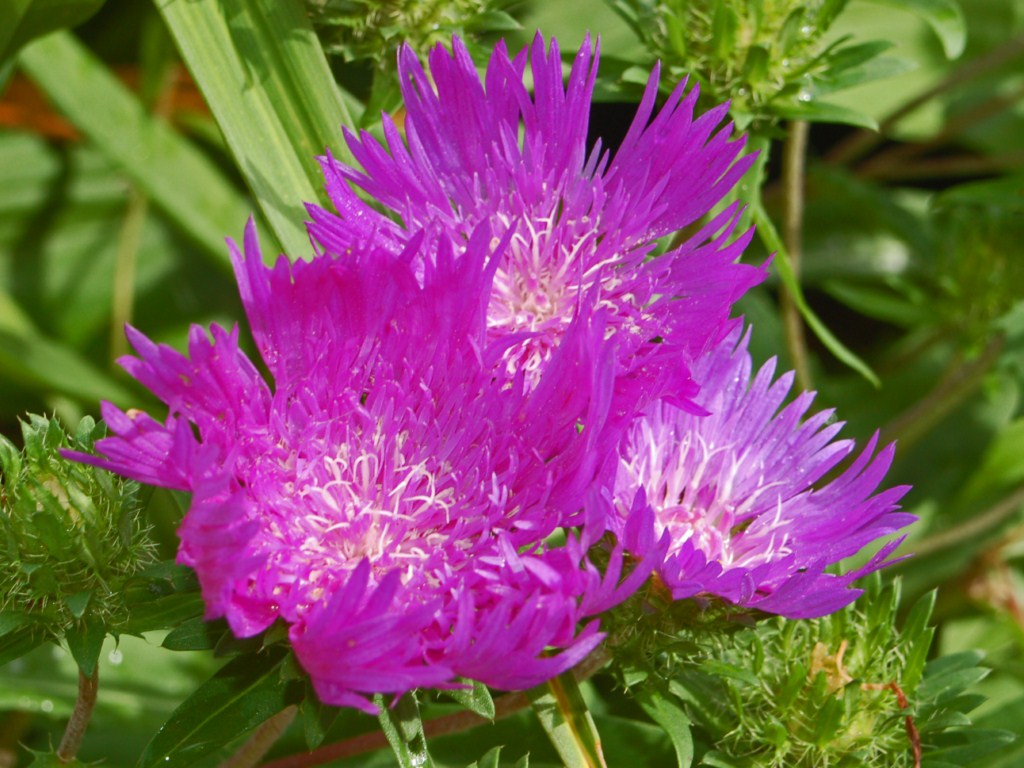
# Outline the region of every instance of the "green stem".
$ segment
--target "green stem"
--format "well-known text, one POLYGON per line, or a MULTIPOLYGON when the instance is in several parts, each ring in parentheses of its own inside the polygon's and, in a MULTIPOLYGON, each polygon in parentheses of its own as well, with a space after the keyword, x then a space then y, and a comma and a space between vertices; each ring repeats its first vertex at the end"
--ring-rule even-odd
POLYGON ((98 665, 89 678, 80 671, 78 695, 70 718, 56 754, 60 761, 66 763, 71 762, 77 754, 89 724, 96 703, 98 687, 98 665))
POLYGON ((988 372, 997 361, 1004 346, 1005 339, 1000 335, 990 341, 978 357, 965 364, 958 356, 948 365, 945 373, 935 387, 925 396, 890 422, 882 431, 882 443, 898 441, 902 452, 922 437, 966 400, 981 383, 988 372))
MULTIPOLYGON (((790 123, 789 130, 783 149, 782 181, 784 192, 784 216, 783 237, 794 277, 799 282, 802 257, 802 234, 804 203, 805 163, 809 126, 806 121, 798 120, 790 123)), ((793 293, 783 283, 780 287, 780 300, 787 347, 794 366, 798 387, 804 390, 812 390, 813 386, 808 359, 805 331, 800 311, 793 293)))
POLYGON ((131 323, 133 311, 136 260, 141 239, 141 235, 149 204, 145 195, 137 186, 133 185, 130 192, 128 205, 118 241, 113 281, 110 346, 112 359, 116 359, 129 352, 124 329, 126 324, 131 323))

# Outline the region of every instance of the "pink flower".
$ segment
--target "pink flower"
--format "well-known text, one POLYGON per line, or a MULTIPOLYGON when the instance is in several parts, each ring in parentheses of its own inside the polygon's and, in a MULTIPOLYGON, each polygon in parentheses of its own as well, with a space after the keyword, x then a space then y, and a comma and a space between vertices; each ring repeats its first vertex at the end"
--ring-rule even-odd
POLYGON ((325 253, 346 254, 361 239, 372 238, 398 253, 421 228, 442 233, 460 243, 483 222, 512 240, 497 268, 487 308, 488 337, 508 343, 503 361, 509 371, 524 370, 533 382, 569 330, 584 295, 607 311, 607 334, 617 336, 616 387, 618 391, 654 377, 673 382, 674 394, 686 401, 698 388, 685 382, 688 362, 721 339, 735 323, 729 319, 732 303, 763 276, 760 269, 736 263, 751 233, 729 242, 738 222, 738 205, 731 205, 659 257, 652 258, 658 239, 692 225, 719 203, 751 165, 754 156, 740 157, 745 140, 731 140, 731 124, 719 129, 726 105, 694 119, 697 90, 680 85, 655 115, 658 71, 653 72, 630 132, 614 154, 586 148, 587 124, 598 61, 587 40, 578 52, 565 86, 557 43, 547 51, 539 34, 530 49, 511 58, 501 43, 492 54, 483 83, 464 45, 455 38, 452 53, 439 46, 431 53, 429 77, 409 47, 400 52, 399 68, 405 104, 404 135, 390 118, 384 117, 385 148, 365 132, 359 138, 346 131, 347 142, 362 171, 323 157, 327 188, 338 214, 311 205, 311 237, 325 253), (355 194, 350 182, 392 211, 398 222, 370 207, 355 194), (525 85, 528 59, 534 94, 525 85))
POLYGON ((864 566, 842 575, 832 575, 824 569, 914 521, 913 516, 897 511, 896 503, 907 490, 904 486, 876 492, 893 459, 893 444, 875 454, 877 435, 843 472, 825 482, 824 478, 854 451, 853 440, 832 440, 843 425, 831 422, 831 410, 805 418, 814 395, 805 392, 783 407, 794 377, 789 373, 773 382, 774 360, 765 365, 751 381, 751 361, 744 340, 735 335, 695 364, 694 373, 703 384, 699 404, 710 413, 702 417, 663 402, 653 405, 629 430, 620 448, 614 503, 621 521, 633 508, 653 507, 658 535, 667 535, 670 549, 657 572, 677 600, 697 595, 713 595, 736 604, 797 619, 826 615, 853 601, 860 592, 847 587, 857 578, 881 567, 902 539, 888 542, 864 566))
MULTIPOLYGON (((233 250, 236 274, 257 347, 273 378, 272 388, 239 348, 238 331, 193 329, 187 356, 128 331, 139 357, 121 361, 128 371, 169 406, 166 422, 104 404, 104 416, 115 435, 96 444, 106 458, 76 457, 148 483, 192 492, 192 504, 180 528, 179 561, 197 570, 210 618, 225 616, 235 634, 249 637, 284 619, 297 655, 326 703, 367 707, 364 694, 449 685, 460 675, 503 688, 533 686, 578 662, 602 637, 586 618, 626 595, 638 578, 622 580, 623 548, 618 547, 604 576, 589 562, 576 532, 559 548, 544 543, 555 530, 581 526, 586 489, 600 479, 601 460, 614 445, 604 427, 609 399, 604 383, 609 367, 603 311, 579 313, 534 387, 526 387, 523 375, 494 374, 503 349, 486 336, 485 310, 502 241, 492 255, 490 233, 480 229, 457 255, 447 240, 416 239, 397 256, 364 243, 353 256, 264 267, 251 224, 242 254, 233 250)), ((623 539, 639 542, 646 533, 636 523, 623 539)))

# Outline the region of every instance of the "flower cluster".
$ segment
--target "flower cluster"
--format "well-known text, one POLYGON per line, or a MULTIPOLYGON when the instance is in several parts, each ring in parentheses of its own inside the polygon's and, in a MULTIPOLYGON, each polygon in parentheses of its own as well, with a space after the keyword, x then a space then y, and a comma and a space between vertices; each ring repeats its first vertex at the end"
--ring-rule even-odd
POLYGON ((284 620, 297 656, 327 703, 367 707, 366 694, 451 685, 461 676, 501 688, 527 688, 569 668, 600 643, 599 616, 657 573, 677 598, 706 595, 788 616, 820 615, 852 601, 851 580, 882 565, 896 544, 889 544, 861 570, 840 577, 824 567, 908 523, 895 509, 899 489, 874 494, 893 454, 870 447, 835 481, 815 486, 852 448, 820 414, 804 421, 809 395, 778 411, 790 385, 766 368, 750 384, 750 363, 730 307, 764 272, 737 261, 750 233, 737 234, 738 207, 708 215, 750 165, 718 109, 694 120, 695 91, 680 86, 655 114, 656 71, 631 130, 614 154, 586 147, 586 125, 598 54, 585 41, 564 84, 558 48, 538 37, 531 48, 512 57, 499 45, 482 82, 462 43, 432 51, 429 76, 409 49, 398 61, 406 110, 404 130, 385 118, 386 147, 367 135, 346 137, 361 169, 322 159, 334 212, 309 206, 313 259, 264 266, 253 225, 231 255, 251 330, 272 385, 240 349, 238 329, 193 329, 187 356, 128 331, 138 355, 122 364, 170 408, 165 422, 104 403, 104 416, 114 435, 96 445, 104 457, 77 457, 148 483, 189 491, 193 502, 181 526, 179 560, 197 570, 210 618, 223 616, 242 637, 284 620), (694 233, 654 258, 657 240, 685 227, 694 233), (365 203, 354 188, 374 198, 387 212, 365 203))

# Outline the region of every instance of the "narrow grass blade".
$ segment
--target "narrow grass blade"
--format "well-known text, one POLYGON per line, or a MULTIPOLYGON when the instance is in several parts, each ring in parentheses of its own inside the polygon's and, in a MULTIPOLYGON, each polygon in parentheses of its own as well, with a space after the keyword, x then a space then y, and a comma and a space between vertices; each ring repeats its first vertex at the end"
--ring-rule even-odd
POLYGON ((593 720, 571 670, 527 692, 538 719, 567 768, 607 768, 602 751, 600 738, 593 720))
POLYGON ((157 0, 157 5, 177 43, 180 52, 203 93, 239 167, 283 248, 295 258, 309 250, 304 202, 326 202, 321 193, 322 176, 315 158, 329 145, 336 156, 346 156, 339 126, 353 124, 300 0, 219 0, 215 2, 195 2, 191 0, 157 0))
POLYGON ((117 81, 104 65, 68 32, 58 32, 36 41, 23 50, 19 58, 20 65, 63 113, 106 155, 220 265, 229 269, 228 252, 223 240, 226 236, 240 234, 250 213, 246 200, 197 149, 165 123, 149 115, 135 96, 117 81))

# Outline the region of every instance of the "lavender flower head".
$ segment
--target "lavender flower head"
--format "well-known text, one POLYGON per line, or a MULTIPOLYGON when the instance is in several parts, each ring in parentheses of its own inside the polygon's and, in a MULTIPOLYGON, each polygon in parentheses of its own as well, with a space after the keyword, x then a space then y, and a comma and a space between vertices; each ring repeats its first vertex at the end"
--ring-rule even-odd
POLYGON ((455 38, 451 54, 439 45, 430 56, 430 77, 407 46, 400 53, 399 67, 405 104, 404 137, 392 120, 384 117, 385 148, 365 132, 359 138, 346 131, 347 143, 363 170, 344 166, 329 155, 322 160, 329 194, 338 214, 310 206, 312 238, 326 253, 347 254, 355 240, 372 236, 397 253, 419 229, 439 231, 460 242, 485 221, 499 237, 511 232, 511 242, 496 272, 486 315, 491 339, 514 338, 503 359, 508 371, 524 370, 533 382, 570 327, 583 294, 608 311, 608 335, 617 335, 620 352, 616 374, 619 387, 657 373, 672 380, 682 401, 696 392, 696 385, 684 386, 688 361, 724 337, 733 324, 728 315, 735 300, 764 276, 760 269, 736 263, 751 233, 730 241, 738 222, 738 207, 733 204, 659 258, 648 259, 658 239, 694 223, 715 206, 751 165, 754 156, 740 157, 745 140, 731 140, 731 125, 718 129, 728 107, 723 105, 694 120, 697 87, 684 94, 682 82, 655 115, 658 69, 653 72, 630 131, 612 158, 598 146, 587 155, 587 124, 598 59, 588 40, 581 45, 565 85, 558 46, 553 40, 548 51, 539 33, 530 49, 510 57, 502 43, 493 51, 483 83, 464 45, 455 38), (354 193, 351 182, 398 215, 400 224, 372 209, 354 193), (528 60, 534 94, 525 84, 528 60))
MULTIPOLYGON (((180 528, 179 561, 197 570, 209 618, 224 616, 236 635, 253 636, 280 618, 288 624, 291 643, 324 702, 367 707, 363 694, 450 685, 458 675, 501 688, 524 688, 538 683, 577 663, 602 638, 586 617, 622 598, 637 582, 619 584, 625 550, 619 549, 604 576, 588 563, 577 535, 553 550, 543 542, 555 529, 580 525, 580 500, 598 475, 607 407, 604 311, 581 314, 535 386, 527 388, 523 375, 495 376, 500 349, 486 339, 485 309, 496 262, 486 230, 472 236, 461 254, 421 237, 396 256, 364 242, 352 258, 264 265, 250 224, 243 253, 232 249, 236 275, 256 343, 273 379, 273 389, 238 347, 238 331, 192 329, 188 357, 129 331, 139 357, 121 361, 128 371, 170 407, 166 422, 104 404, 103 415, 115 435, 96 444, 106 458, 77 457, 153 485, 191 491, 193 502, 180 528), (413 262, 436 245, 418 275, 413 262)), ((628 533, 642 550, 640 522, 628 533)))
POLYGON ((887 542, 864 566, 839 576, 825 572, 825 568, 913 522, 914 516, 897 511, 896 503, 907 490, 904 486, 875 492, 893 460, 894 444, 876 453, 877 435, 841 474, 822 484, 822 480, 855 450, 852 440, 833 440, 843 424, 830 422, 833 411, 825 410, 804 419, 815 394, 803 393, 783 407, 794 378, 791 372, 773 381, 775 362, 771 360, 751 379, 752 364, 743 339, 736 333, 695 364, 694 375, 703 383, 699 402, 709 415, 697 415, 660 401, 631 426, 620 448, 614 502, 620 521, 647 505, 655 511, 658 534, 669 538, 668 552, 657 572, 676 600, 698 595, 718 597, 735 604, 794 618, 811 618, 831 613, 853 601, 861 592, 847 588, 854 580, 881 567, 902 539, 887 542))

